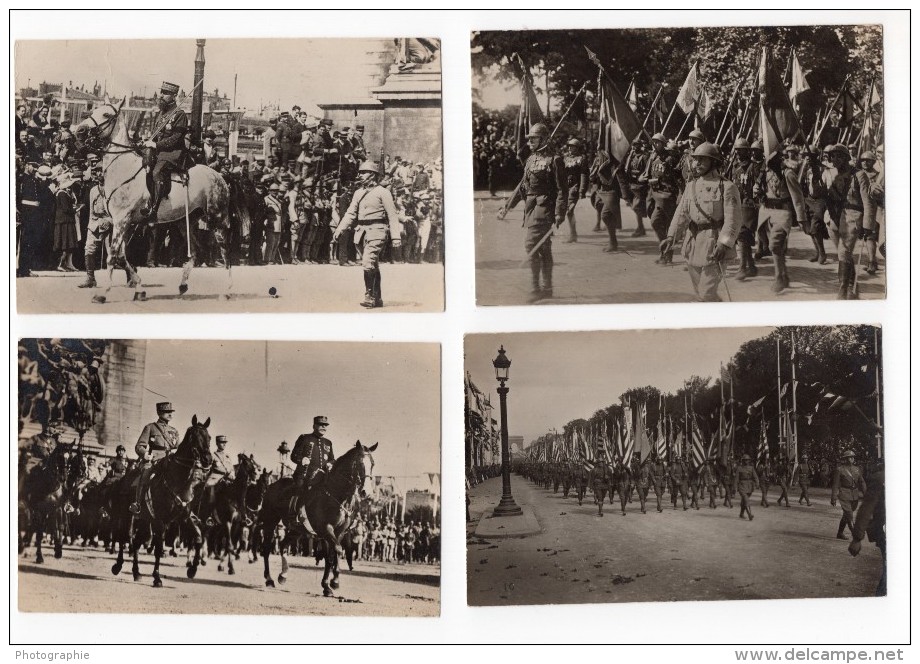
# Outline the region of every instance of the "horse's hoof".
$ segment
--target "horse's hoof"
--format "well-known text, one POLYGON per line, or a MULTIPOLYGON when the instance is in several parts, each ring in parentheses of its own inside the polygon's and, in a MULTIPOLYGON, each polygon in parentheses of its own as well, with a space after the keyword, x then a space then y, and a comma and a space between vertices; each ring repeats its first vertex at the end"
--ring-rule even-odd
POLYGON ((338 580, 334 579, 330 582, 330 587, 333 589, 338 589, 340 586, 338 580))
POLYGON ((206 566, 206 564, 207 564, 205 559, 203 559, 200 561, 200 565, 202 566, 206 566))
POLYGON ((266 587, 274 588, 275 586, 275 584, 273 580, 271 579, 267 579, 265 582, 266 587))
POLYGON ((172 557, 177 557, 177 554, 175 550, 173 549, 172 548, 169 552, 169 556, 172 557))
POLYGON ((133 580, 136 581, 140 580, 140 579, 142 575, 137 571, 132 571, 133 580))
POLYGON ((137 291, 139 292, 135 292, 133 299, 135 301, 146 301, 147 299, 147 295, 146 291, 137 291))
POLYGON ((186 563, 186 567, 191 567, 191 561, 188 561, 187 559, 186 563))
POLYGON ((179 295, 183 295, 187 292, 189 288, 187 284, 180 284, 179 287, 179 295))
POLYGON ((197 572, 197 568, 195 567, 189 567, 187 571, 187 576, 190 580, 191 579, 195 578, 197 572))
POLYGON ((163 586, 163 582, 159 576, 153 578, 153 587, 155 588, 159 588, 163 586))
POLYGON ((278 583, 282 585, 286 583, 287 578, 283 574, 278 576, 278 583))
POLYGON ((330 588, 326 587, 324 587, 323 591, 323 595, 326 597, 332 597, 335 595, 334 594, 330 588))
POLYGON ((240 560, 240 555, 239 553, 236 553, 234 554, 235 560, 240 560))
POLYGON ((112 574, 117 576, 120 572, 122 568, 121 564, 116 563, 112 565, 111 570, 112 574))
POLYGON ((61 559, 63 554, 61 549, 55 549, 54 556, 57 559, 61 559))
POLYGON ((231 566, 228 570, 228 575, 235 575, 235 571, 231 566))
POLYGON ((96 295, 92 297, 92 302, 98 304, 105 304, 107 299, 105 295, 96 295))
POLYGON ((223 565, 221 564, 219 564, 217 568, 218 573, 223 571, 223 565))

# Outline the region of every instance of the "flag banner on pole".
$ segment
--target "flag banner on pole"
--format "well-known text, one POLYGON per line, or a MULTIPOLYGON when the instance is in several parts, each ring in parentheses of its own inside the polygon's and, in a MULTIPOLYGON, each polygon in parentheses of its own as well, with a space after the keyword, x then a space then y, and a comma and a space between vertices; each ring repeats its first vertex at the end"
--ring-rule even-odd
POLYGON ((761 433, 756 456, 757 465, 765 466, 768 464, 770 459, 766 420, 764 419, 761 426, 761 433))
POLYGON ((623 161, 632 144, 633 140, 642 132, 641 122, 626 100, 607 77, 602 74, 599 78, 599 121, 598 150, 604 150, 619 162, 623 161))
POLYGON ((797 57, 797 53, 793 49, 790 63, 791 67, 791 72, 789 92, 789 98, 792 103, 794 109, 799 110, 798 97, 803 93, 811 89, 804 71, 797 57))
POLYGON ((639 452, 641 461, 644 462, 648 457, 652 448, 646 428, 646 418, 647 410, 646 403, 644 402, 638 406, 635 427, 636 451, 639 452))
POLYGON ((545 122, 544 116, 539 104, 533 85, 532 78, 529 69, 519 55, 514 54, 514 58, 522 70, 520 89, 521 93, 521 101, 516 126, 516 153, 523 162, 529 152, 526 137, 532 125, 545 122))
POLYGON ((699 96, 698 69, 698 63, 694 63, 679 91, 676 101, 677 106, 686 114, 691 113, 697 103, 699 96))
POLYGON ((691 466, 695 469, 701 468, 706 459, 706 445, 695 414, 694 414, 691 420, 691 430, 690 434, 691 450, 691 466))
POLYGON ((804 137, 798 118, 791 104, 790 100, 774 67, 772 53, 768 47, 763 47, 758 78, 760 98, 759 102, 761 139, 764 146, 764 153, 768 160, 772 153, 781 148, 782 142, 787 139, 793 139, 800 135, 804 137))
POLYGON ((636 88, 634 78, 630 83, 626 95, 627 102, 630 108, 635 112, 637 111, 638 107, 638 96, 636 88))

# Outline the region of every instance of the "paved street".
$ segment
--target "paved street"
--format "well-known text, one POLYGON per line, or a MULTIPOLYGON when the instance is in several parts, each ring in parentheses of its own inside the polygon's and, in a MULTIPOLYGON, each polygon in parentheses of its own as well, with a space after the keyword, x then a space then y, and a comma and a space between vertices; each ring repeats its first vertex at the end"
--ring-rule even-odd
POLYGON ((768 510, 759 506, 759 492, 753 507, 754 521, 740 520, 737 498, 734 509, 702 507, 699 511, 672 510, 668 497, 664 513, 656 513, 653 498, 648 514, 640 514, 638 496, 627 507, 627 516, 620 515, 618 496, 615 506, 605 505, 603 517, 598 517, 591 492, 581 507, 572 493, 568 499, 538 487, 518 475, 512 475, 512 489, 516 502, 532 506, 543 533, 519 538, 479 538, 473 533, 480 516, 496 506, 501 495, 501 477, 491 479, 472 488, 470 510, 473 521, 467 524, 468 598, 469 605, 508 605, 527 604, 873 596, 882 566, 878 549, 866 541, 857 559, 847 553, 848 542, 834 538, 841 511, 829 505, 829 490, 815 489, 811 508, 798 505, 796 492, 789 509, 775 505, 778 489, 771 490, 773 502, 768 510))
MULTIPOLYGON (((344 559, 340 560, 340 588, 332 598, 323 598, 320 583, 324 566, 314 564, 312 558, 292 557, 287 582, 274 588, 265 588, 262 560, 248 565, 245 555, 235 565, 236 575, 217 571, 217 561, 209 558, 193 580, 187 579, 184 554, 177 558, 164 558, 161 564, 164 586, 152 588, 152 556, 141 555, 142 578, 136 582, 132 580, 130 558, 119 576, 112 576, 110 569, 115 558, 99 549, 65 545, 62 559, 54 559, 51 548, 45 549, 45 564, 35 565, 33 548, 19 558, 19 610, 25 611, 59 612, 140 613, 369 616, 438 616, 440 604, 440 565, 404 564, 355 561, 355 570, 350 572, 344 559)), ((280 569, 280 557, 272 556, 272 573, 276 579, 280 569)))
MULTIPOLYGON (((114 275, 115 287, 109 293, 105 304, 92 303, 93 295, 102 294, 109 278, 106 271, 96 271, 96 279, 104 287, 95 289, 77 289, 84 277, 82 273, 39 272, 38 276, 16 280, 19 313, 193 313, 364 312, 369 310, 359 306, 364 294, 362 270, 359 266, 317 265, 286 265, 282 266, 239 266, 232 268, 232 286, 228 292, 229 279, 224 268, 195 268, 190 272, 188 292, 180 297, 178 290, 182 268, 139 268, 143 290, 147 295, 146 302, 133 301, 134 291, 125 287, 125 273, 119 269, 114 275), (268 290, 274 286, 278 297, 271 297, 268 290)), ((384 307, 372 311, 393 312, 443 312, 444 269, 441 264, 386 264, 381 266, 384 307)))
MULTIPOLYGON (((647 235, 638 239, 630 237, 636 226, 636 217, 626 204, 621 202, 621 213, 624 229, 618 232, 620 251, 611 255, 601 251, 607 245, 607 232, 593 233, 596 215, 587 198, 578 203, 576 211, 578 243, 565 244, 569 226, 563 223, 553 240, 554 270, 554 297, 538 304, 583 304, 693 302, 695 297, 683 260, 677 251, 672 265, 662 267, 654 263, 658 255, 657 240, 646 218, 647 235)), ((504 221, 498 221, 495 216, 509 192, 501 192, 494 199, 486 192, 477 192, 475 198, 476 266, 476 296, 478 305, 526 305, 530 296, 530 267, 520 265, 526 257, 523 247, 523 203, 510 212, 504 221)), ((825 242, 830 261, 822 266, 807 261, 814 253, 810 239, 797 227, 792 232, 787 263, 792 286, 777 296, 770 289, 775 274, 770 258, 757 262, 761 274, 742 283, 733 278, 739 262, 734 260, 728 270, 728 287, 733 301, 827 300, 836 298, 837 284, 836 252, 831 242, 825 242)), ((859 282, 862 299, 884 298, 885 263, 882 259, 879 273, 871 277, 860 271, 859 282)), ((720 297, 727 299, 724 287, 720 287, 720 297)))

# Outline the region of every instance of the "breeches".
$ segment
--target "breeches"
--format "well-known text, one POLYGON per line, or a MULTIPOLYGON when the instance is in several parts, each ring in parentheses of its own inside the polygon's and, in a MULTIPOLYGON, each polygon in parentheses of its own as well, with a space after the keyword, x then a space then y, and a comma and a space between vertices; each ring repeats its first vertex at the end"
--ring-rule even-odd
POLYGON ((691 280, 700 300, 704 302, 710 302, 721 301, 717 291, 723 274, 720 269, 724 270, 724 262, 721 263, 708 265, 701 267, 695 267, 691 265, 687 267, 691 280))
POLYGON ((769 242, 769 249, 775 254, 784 255, 786 250, 786 242, 792 226, 793 213, 790 210, 761 207, 758 216, 758 227, 766 225, 769 242))
MULTIPOLYGON (((528 255, 540 241, 549 231, 552 226, 549 224, 538 224, 527 227, 524 247, 528 255)), ((552 237, 548 237, 530 259, 532 265, 538 265, 551 266, 553 263, 552 248, 552 237)))
POLYGON ((666 238, 668 229, 676 209, 676 202, 672 196, 667 198, 653 198, 654 204, 650 217, 651 225, 657 236, 660 242, 666 238))
POLYGON ((372 225, 359 226, 355 232, 354 242, 361 248, 361 260, 362 266, 365 272, 372 271, 376 272, 379 268, 379 257, 387 242, 387 228, 385 224, 370 224, 372 225))
POLYGON ((859 234, 863 221, 863 213, 855 210, 844 210, 841 216, 838 228, 839 241, 838 246, 839 263, 852 264, 854 261, 854 252, 858 239, 859 234))
POLYGON ((600 210, 601 220, 609 230, 614 230, 622 228, 621 213, 619 203, 619 197, 613 192, 608 192, 598 191, 596 194, 596 205, 600 210))
POLYGON ((755 244, 755 232, 757 227, 758 215, 758 211, 756 207, 741 206, 742 222, 738 237, 738 241, 743 245, 751 247, 755 244))
POLYGON ((86 236, 86 241, 84 253, 85 256, 95 256, 102 247, 105 247, 107 253, 111 254, 111 230, 101 234, 88 228, 86 236))

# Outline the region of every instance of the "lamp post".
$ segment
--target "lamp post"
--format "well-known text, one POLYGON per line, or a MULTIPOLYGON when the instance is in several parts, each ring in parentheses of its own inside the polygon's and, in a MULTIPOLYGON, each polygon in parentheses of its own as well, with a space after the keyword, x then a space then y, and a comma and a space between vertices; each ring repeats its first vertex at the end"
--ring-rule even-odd
POLYGON ((277 449, 278 454, 279 452, 280 459, 279 478, 283 478, 285 470, 287 457, 290 452, 290 449, 284 439, 277 449))
POLYGON ((506 398, 509 391, 505 384, 509 378, 510 360, 506 355, 502 345, 493 363, 499 385, 497 391, 500 398, 502 473, 502 498, 492 514, 496 517, 522 515, 522 509, 516 505, 511 493, 510 470, 510 453, 508 439, 507 412, 507 402, 506 398))

